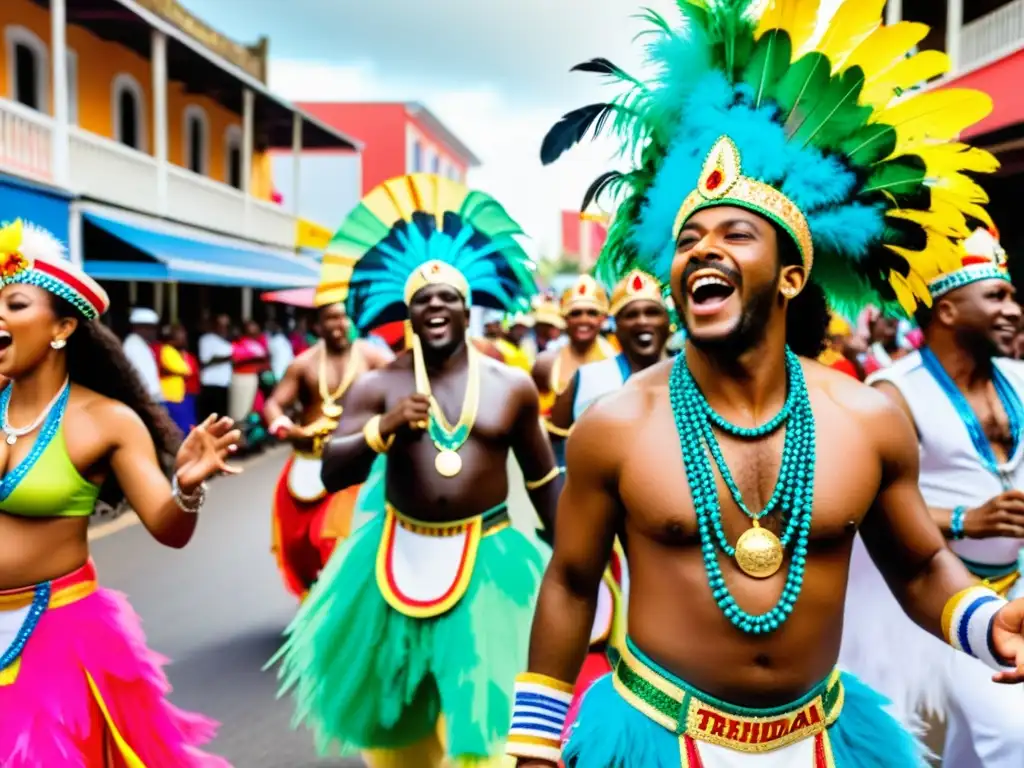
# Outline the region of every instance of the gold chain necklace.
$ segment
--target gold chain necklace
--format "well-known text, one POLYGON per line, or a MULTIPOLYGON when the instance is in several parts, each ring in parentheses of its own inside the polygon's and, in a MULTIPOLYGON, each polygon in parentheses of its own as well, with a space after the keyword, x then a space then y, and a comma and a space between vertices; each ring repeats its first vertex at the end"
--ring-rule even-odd
POLYGON ((328 390, 327 349, 325 342, 321 341, 321 351, 319 363, 318 386, 322 403, 321 410, 324 416, 335 421, 341 416, 343 408, 337 404, 354 381, 359 363, 357 348, 354 344, 350 349, 349 358, 339 386, 332 394, 328 390))
POLYGON ((470 342, 466 340, 467 358, 467 383, 459 419, 455 425, 450 424, 439 403, 432 395, 421 344, 419 337, 414 334, 412 342, 416 391, 430 399, 430 417, 428 421, 428 434, 438 452, 435 458, 435 470, 444 477, 454 477, 462 470, 462 460, 458 452, 468 439, 478 413, 480 392, 480 354, 470 342))

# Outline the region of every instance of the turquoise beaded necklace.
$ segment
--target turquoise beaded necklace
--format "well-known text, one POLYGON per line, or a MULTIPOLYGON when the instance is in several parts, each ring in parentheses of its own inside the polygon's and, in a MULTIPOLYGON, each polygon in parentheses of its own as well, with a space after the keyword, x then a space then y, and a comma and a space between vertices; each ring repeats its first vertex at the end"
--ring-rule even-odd
POLYGON ((734 626, 748 634, 767 634, 781 627, 791 614, 802 588, 811 525, 815 451, 815 423, 799 358, 787 348, 786 361, 788 390, 786 401, 780 413, 760 428, 745 428, 732 424, 714 412, 690 373, 683 352, 676 359, 670 377, 670 400, 695 510, 706 572, 713 595, 721 610, 734 626), (726 464, 713 428, 742 439, 758 439, 784 426, 786 430, 780 473, 772 496, 760 513, 753 513, 742 500, 740 492, 726 464), (751 556, 748 551, 736 552, 753 531, 759 543, 775 540, 782 550, 792 548, 789 570, 780 600, 765 614, 751 614, 740 608, 726 585, 719 562, 718 550, 735 559, 748 574, 760 577, 771 576, 781 563, 766 566, 763 575, 745 566, 741 558, 751 556), (754 525, 733 547, 726 539, 714 469, 715 465, 740 509, 751 518, 754 525), (759 520, 774 509, 783 511, 784 529, 780 539, 759 526, 759 520))

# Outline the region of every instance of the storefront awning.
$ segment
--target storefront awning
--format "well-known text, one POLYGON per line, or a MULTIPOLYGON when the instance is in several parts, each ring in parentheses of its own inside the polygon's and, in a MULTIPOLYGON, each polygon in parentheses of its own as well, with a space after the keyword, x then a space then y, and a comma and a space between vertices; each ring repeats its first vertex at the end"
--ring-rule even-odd
POLYGON ((172 282, 267 289, 309 287, 317 285, 320 266, 314 260, 283 251, 279 252, 227 238, 188 237, 183 233, 174 233, 87 212, 83 214, 85 221, 125 244, 145 258, 121 261, 97 259, 93 248, 86 246, 83 269, 95 279, 117 281, 172 282))

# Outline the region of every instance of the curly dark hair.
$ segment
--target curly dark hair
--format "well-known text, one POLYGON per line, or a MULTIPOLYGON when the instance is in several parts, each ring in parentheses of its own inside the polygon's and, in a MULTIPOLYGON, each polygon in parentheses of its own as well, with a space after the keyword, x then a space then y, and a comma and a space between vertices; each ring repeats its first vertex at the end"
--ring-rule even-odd
MULTIPOLYGON (((824 292, 818 284, 812 280, 808 280, 802 292, 788 303, 786 323, 786 338, 788 346, 799 356, 815 359, 823 352, 826 346, 830 314, 828 303, 824 292)), ((779 268, 801 264, 802 260, 793 238, 776 225, 779 259, 779 268)))
MULTIPOLYGON (((139 376, 124 353, 120 340, 107 328, 97 320, 87 320, 72 304, 57 296, 49 294, 53 311, 59 318, 77 318, 78 326, 67 341, 66 352, 68 375, 73 383, 127 405, 140 416, 154 443, 162 467, 169 476, 182 438, 180 431, 167 414, 148 394, 139 376)), ((99 500, 117 510, 125 499, 124 494, 115 476, 111 472, 100 490, 99 500)))

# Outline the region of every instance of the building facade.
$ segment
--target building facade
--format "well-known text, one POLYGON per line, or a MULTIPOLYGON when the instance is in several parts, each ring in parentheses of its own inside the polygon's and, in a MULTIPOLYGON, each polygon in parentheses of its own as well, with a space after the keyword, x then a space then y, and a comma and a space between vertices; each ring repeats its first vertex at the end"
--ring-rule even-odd
POLYGON ((359 151, 359 143, 271 93, 265 84, 267 40, 247 47, 218 34, 172 0, 3 0, 0 4, 0 197, 0 218, 44 219, 68 241, 69 256, 106 285, 118 307, 147 303, 172 320, 201 308, 215 308, 229 294, 243 317, 252 312, 252 289, 310 285, 316 282, 317 266, 295 254, 302 173, 293 174, 290 205, 284 205, 272 175, 271 152, 285 149, 296 166, 304 149, 359 151), (64 228, 54 224, 54 204, 67 207, 64 228))
POLYGON ((608 231, 608 221, 606 216, 587 213, 582 215, 577 211, 562 211, 561 218, 562 244, 562 256, 563 260, 577 264, 581 272, 589 272, 593 267, 607 239, 608 231))

